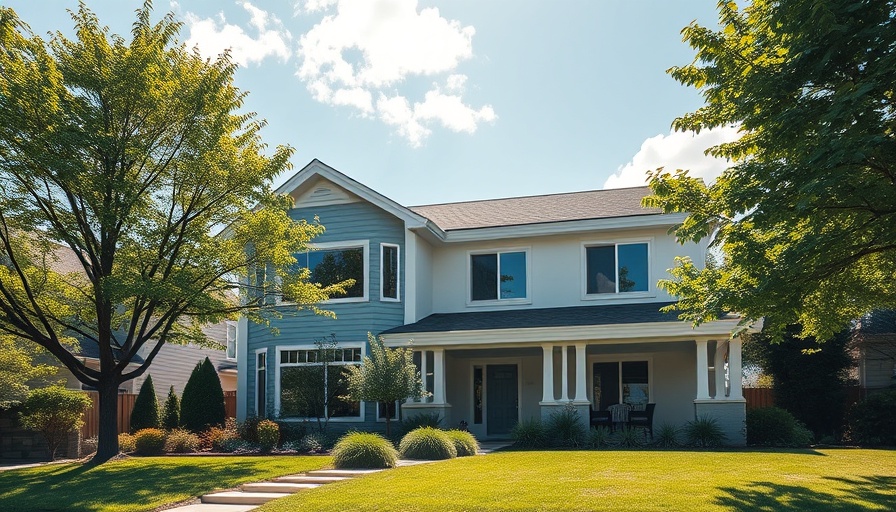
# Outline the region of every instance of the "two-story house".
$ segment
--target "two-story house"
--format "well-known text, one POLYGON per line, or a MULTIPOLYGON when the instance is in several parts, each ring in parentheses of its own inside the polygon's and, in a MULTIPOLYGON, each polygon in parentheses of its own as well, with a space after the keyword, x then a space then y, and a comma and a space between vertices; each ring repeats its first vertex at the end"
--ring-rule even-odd
MULTIPOLYGON (((518 420, 546 416, 568 403, 580 409, 583 418, 617 403, 656 403, 654 424, 666 422, 679 426, 703 414, 717 418, 732 444, 744 444, 745 403, 741 391, 741 341, 729 336, 740 319, 734 315, 695 327, 659 310, 674 299, 656 287, 679 255, 703 264, 706 244, 678 244, 668 229, 685 218, 640 207, 641 198, 651 192, 645 187, 405 207, 314 159, 278 189, 294 198, 293 218, 319 219, 326 229, 306 254, 298 255, 300 265, 311 269, 313 280, 354 278, 357 282, 347 295, 321 305, 336 314, 336 320, 283 308, 284 317, 274 322, 278 336, 267 327, 240 321, 238 328, 238 418, 252 415, 304 419, 288 386, 309 368, 321 365, 315 359, 315 341, 335 335, 339 348, 326 386, 338 386, 340 365, 361 364, 368 332, 382 335, 389 346, 412 346, 430 398, 401 404, 401 415, 438 411, 447 427, 465 423, 478 438, 505 438, 518 420)), ((331 426, 377 430, 387 409, 370 404, 351 403, 335 398, 327 408, 331 426)))

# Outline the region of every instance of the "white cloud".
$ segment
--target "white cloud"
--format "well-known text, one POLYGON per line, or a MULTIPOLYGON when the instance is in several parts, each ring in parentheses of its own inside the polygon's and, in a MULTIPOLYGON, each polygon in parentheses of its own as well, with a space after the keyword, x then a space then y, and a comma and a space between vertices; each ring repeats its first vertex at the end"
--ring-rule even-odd
POLYGON ((705 155, 704 151, 710 147, 737 139, 737 127, 722 127, 714 129, 701 131, 698 135, 692 132, 672 132, 668 135, 659 135, 646 139, 640 149, 628 163, 618 168, 616 172, 605 181, 603 189, 640 186, 646 185, 647 172, 663 166, 669 172, 679 169, 689 170, 689 176, 703 178, 705 182, 709 183, 715 180, 730 164, 727 160, 705 155))
POLYGON ((217 18, 200 18, 192 13, 187 13, 184 18, 191 35, 185 44, 189 47, 197 46, 202 55, 209 58, 215 58, 229 48, 232 60, 242 66, 255 62, 259 62, 269 56, 275 56, 284 61, 289 59, 290 55, 289 43, 293 38, 277 17, 246 2, 239 3, 250 15, 249 25, 258 33, 255 37, 251 36, 240 26, 227 23, 224 13, 219 13, 217 18))
POLYGON ((327 12, 323 19, 300 38, 299 52, 302 62, 297 74, 317 101, 334 105, 347 105, 356 108, 363 117, 375 117, 393 127, 414 146, 418 146, 431 134, 433 125, 439 125, 456 132, 474 133, 481 122, 493 122, 497 116, 490 105, 475 108, 465 103, 462 96, 467 77, 454 72, 461 62, 472 57, 472 40, 475 30, 473 26, 462 26, 459 21, 443 18, 436 7, 418 10, 417 0, 307 0, 302 8, 297 5, 297 12, 327 12), (410 78, 445 75, 444 86, 434 85, 420 101, 414 101, 398 89, 410 78))

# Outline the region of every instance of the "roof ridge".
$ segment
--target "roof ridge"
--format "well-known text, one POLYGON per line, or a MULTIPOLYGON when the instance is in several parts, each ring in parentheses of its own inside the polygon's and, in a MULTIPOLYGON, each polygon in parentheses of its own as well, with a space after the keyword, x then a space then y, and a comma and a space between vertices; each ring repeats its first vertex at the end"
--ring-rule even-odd
POLYGON ((438 203, 407 206, 408 209, 431 207, 436 206, 459 205, 476 203, 493 202, 517 199, 527 199, 545 197, 551 197, 580 194, 592 193, 609 192, 625 190, 642 189, 649 189, 649 186, 645 186, 629 187, 622 187, 610 189, 597 189, 555 193, 526 195, 485 199, 438 203))

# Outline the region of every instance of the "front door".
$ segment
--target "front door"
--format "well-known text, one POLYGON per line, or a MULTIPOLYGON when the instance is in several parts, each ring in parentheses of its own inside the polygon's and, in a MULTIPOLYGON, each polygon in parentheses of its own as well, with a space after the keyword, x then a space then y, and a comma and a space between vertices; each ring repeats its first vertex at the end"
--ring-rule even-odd
POLYGON ((503 365, 487 365, 486 370, 486 405, 487 435, 507 435, 519 420, 518 407, 519 403, 518 392, 518 370, 516 365, 510 364, 503 365))

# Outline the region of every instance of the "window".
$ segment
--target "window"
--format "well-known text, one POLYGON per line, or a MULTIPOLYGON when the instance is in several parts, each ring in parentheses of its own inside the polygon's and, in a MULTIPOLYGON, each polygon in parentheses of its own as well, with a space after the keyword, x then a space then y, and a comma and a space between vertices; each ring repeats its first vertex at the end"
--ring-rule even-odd
POLYGON ((256 380, 255 384, 256 390, 256 402, 255 413, 258 418, 266 418, 266 353, 265 348, 256 352, 256 380))
POLYGON ((324 346, 294 349, 279 349, 279 415, 286 418, 330 418, 357 419, 361 418, 361 402, 347 400, 342 397, 348 393, 346 378, 348 365, 361 365, 362 357, 362 350, 360 346, 347 348, 324 346))
MULTIPOLYGON (((346 289, 347 294, 334 296, 331 301, 347 300, 351 301, 367 299, 368 253, 366 240, 333 244, 316 244, 315 249, 295 255, 297 260, 296 269, 307 268, 310 272, 309 279, 310 283, 318 283, 325 287, 351 279, 354 280, 354 284, 346 289)), ((290 300, 286 296, 283 300, 290 300)))
POLYGON ((639 292, 645 292, 649 290, 648 282, 648 243, 621 243, 621 244, 585 246, 586 295, 599 294, 639 292))
POLYGON ((476 254, 470 254, 470 263, 471 301, 485 301, 526 299, 528 295, 527 282, 527 253, 523 251, 515 251, 511 252, 499 252, 476 254))
POLYGON ((385 300, 399 300, 399 248, 397 245, 385 244, 381 244, 381 298, 385 300))
POLYGON ((649 403, 650 399, 649 370, 649 361, 634 361, 596 362, 593 366, 593 402, 598 410, 606 410, 611 404, 624 403, 638 405, 649 403))
POLYGON ((228 359, 235 360, 237 356, 236 348, 237 328, 236 322, 228 321, 226 323, 226 358, 228 359))

